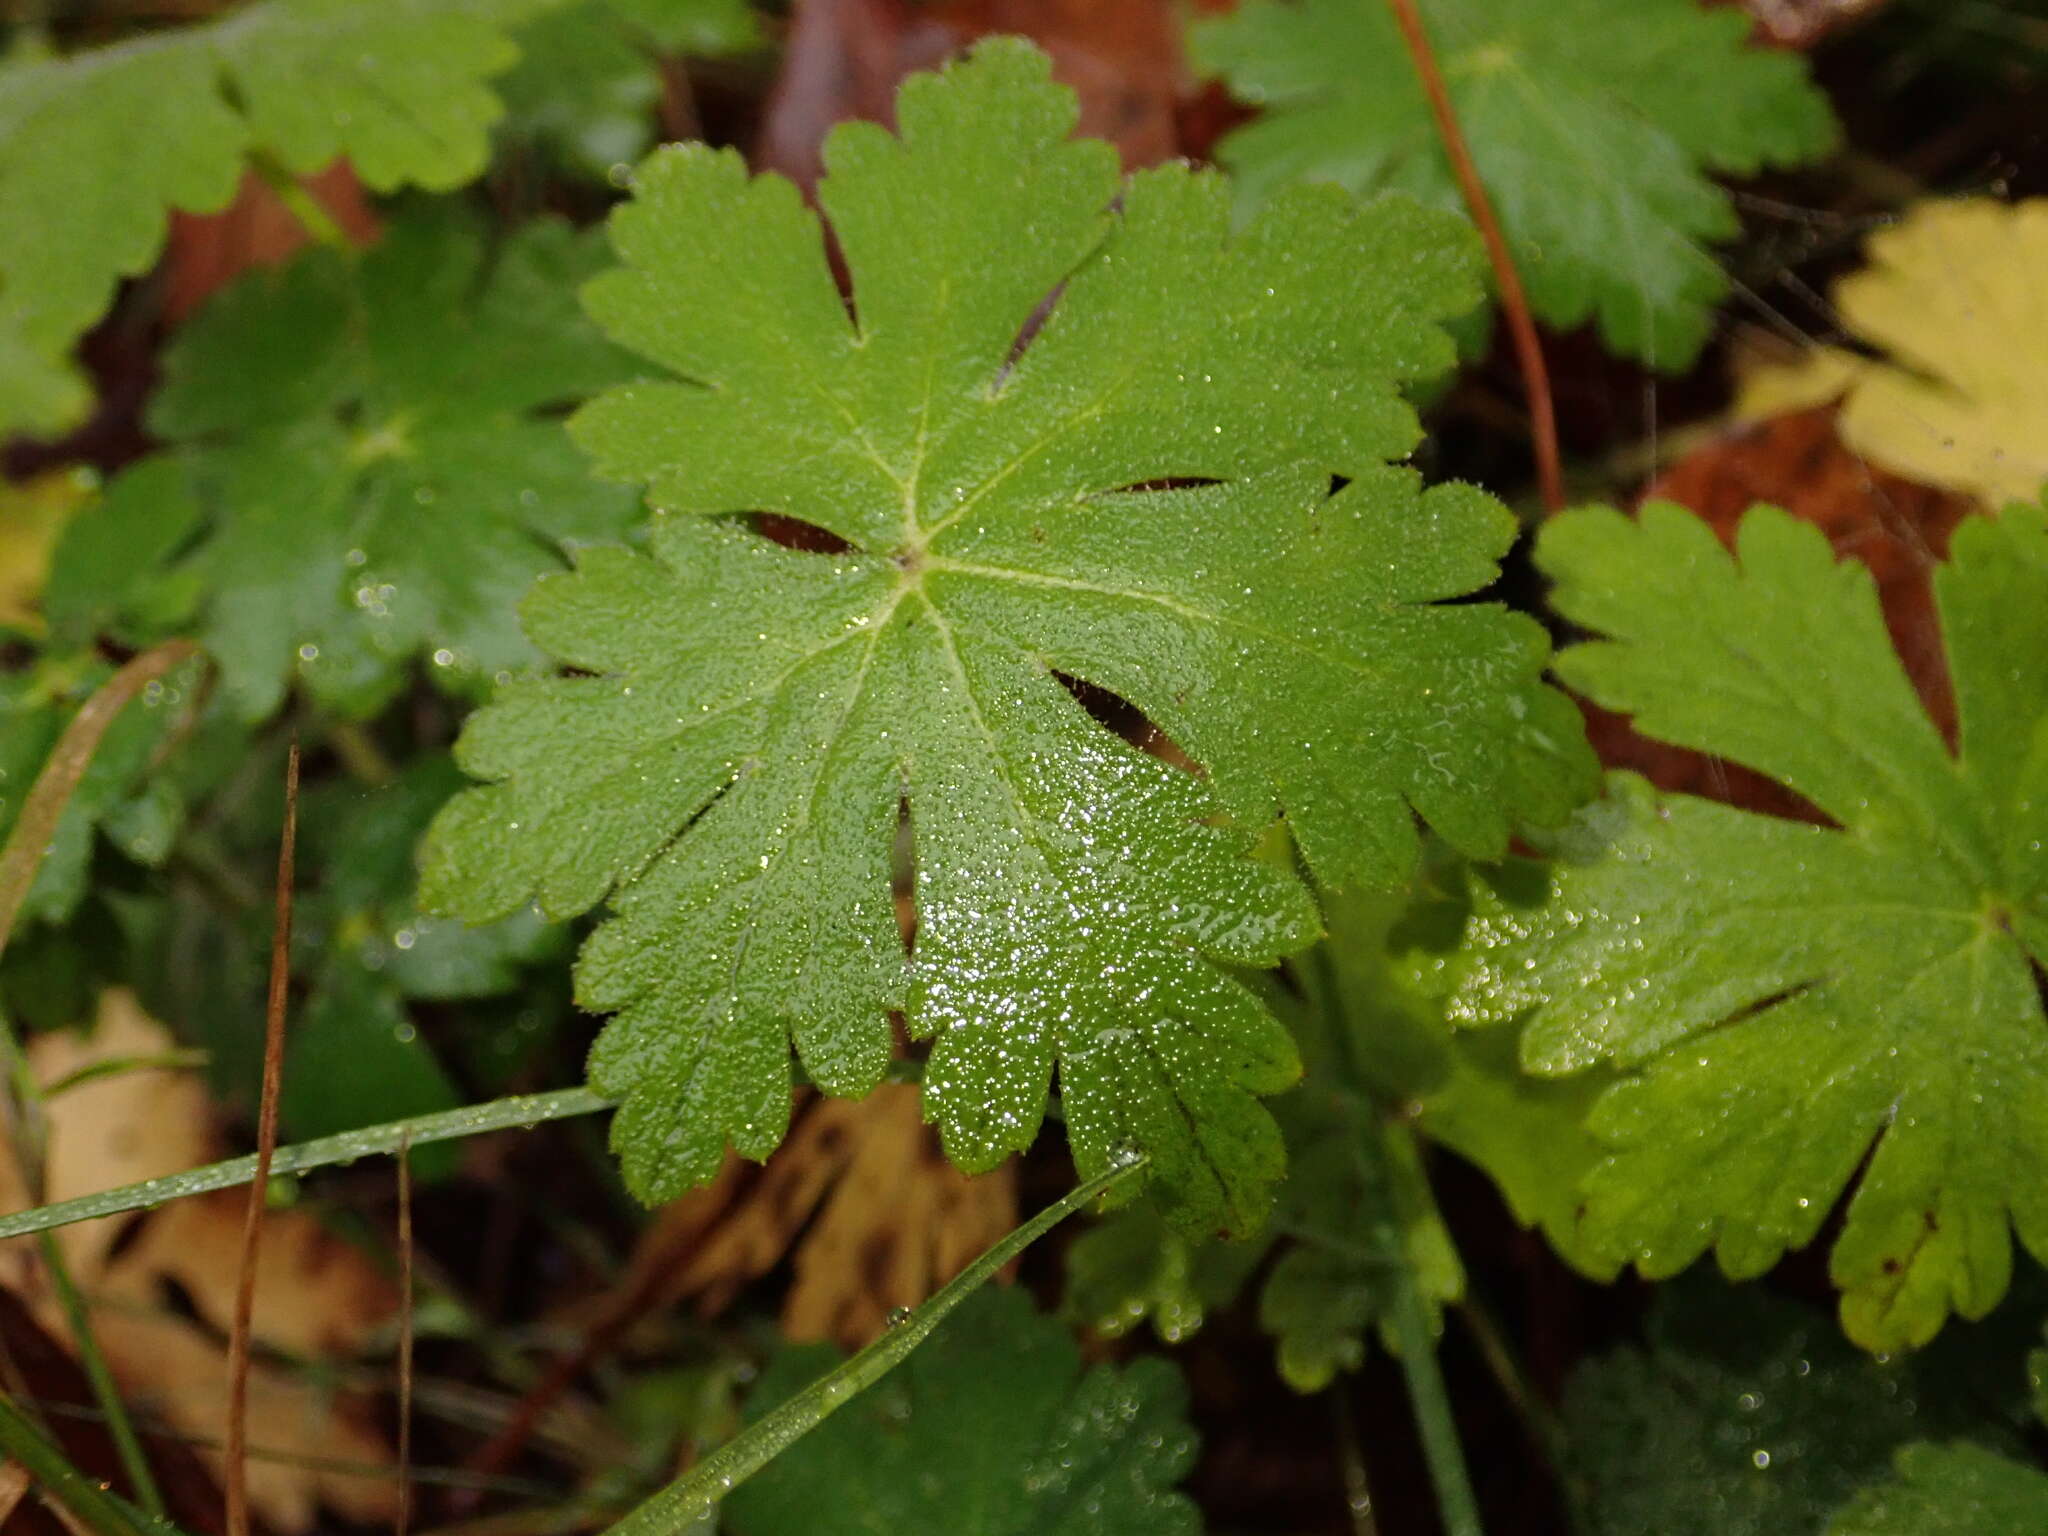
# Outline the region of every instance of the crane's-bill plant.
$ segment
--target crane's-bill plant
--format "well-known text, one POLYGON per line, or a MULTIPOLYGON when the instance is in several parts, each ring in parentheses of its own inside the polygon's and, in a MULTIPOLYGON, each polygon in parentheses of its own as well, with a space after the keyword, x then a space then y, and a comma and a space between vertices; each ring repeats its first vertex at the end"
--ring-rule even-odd
POLYGON ((252 723, 275 713, 293 679, 320 705, 361 718, 388 704, 422 662, 438 685, 474 696, 540 659, 517 630, 516 602, 539 573, 562 569, 564 545, 623 536, 640 515, 630 491, 595 481, 551 414, 633 374, 631 360, 607 343, 577 310, 574 290, 601 262, 597 236, 538 219, 496 243, 458 207, 413 209, 367 254, 315 249, 279 271, 251 274, 210 304, 169 347, 148 424, 169 446, 113 481, 87 544, 66 549, 50 585, 51 620, 60 637, 82 643, 104 627, 146 640, 161 631, 198 631, 217 663, 228 704, 252 723))
MULTIPOLYGON (((937 1338, 889 1381, 785 1453, 724 1504, 721 1522, 735 1536, 847 1536, 882 1529, 911 1536, 990 1528, 1027 1536, 1092 1529, 1127 1536, 1190 1536, 1202 1528, 1198 1510, 1174 1485, 1192 1468, 1196 1441, 1186 1421, 1187 1392, 1176 1369, 1159 1358, 1084 1366, 1072 1333, 1016 1290, 984 1291, 962 1306, 937 1338)), ((830 1346, 798 1346, 779 1354, 749 1394, 749 1416, 758 1416, 799 1391, 835 1363, 830 1346)))
MULTIPOLYGON (((2048 1477, 2024 1464, 2014 1242, 2048 1262, 2048 506, 1964 520, 1932 578, 1958 723, 1950 738, 1914 694, 1868 571, 1769 507, 1735 537, 1666 504, 1554 516, 1533 539, 1562 625, 1556 679, 1648 736, 1778 781, 1804 818, 1661 791, 1630 773, 1602 793, 1576 705, 1547 679, 1538 619, 1491 599, 1520 527, 1500 502, 1464 484, 1426 485, 1408 393, 1442 381, 1483 269, 1439 135, 1469 143, 1531 300, 1658 369, 1688 364, 1730 288, 1711 246, 1737 231, 1730 198, 1710 180, 1814 159, 1836 132, 1797 58, 1747 46, 1741 8, 1685 0, 1251 0, 1192 26, 1198 59, 1262 112, 1222 144, 1231 177, 1181 163, 1125 174, 1111 145, 1075 136, 1077 99, 1014 39, 988 42, 829 135, 815 201, 729 150, 671 145, 693 112, 676 52, 749 47, 762 34, 744 0, 260 0, 208 22, 0 66, 0 431, 51 435, 87 405, 70 353, 120 285, 156 262, 172 212, 220 210, 250 170, 305 219, 316 248, 239 280, 177 328, 144 408, 139 455, 0 593, 0 1047, 137 985, 210 1055, 223 1098, 252 1076, 276 830, 275 767, 303 734, 310 767, 278 1174, 395 1152, 431 1179, 453 1165, 436 1143, 509 1126, 606 1113, 625 1182, 645 1202, 745 1178, 783 1142, 798 1085, 858 1097, 886 1078, 920 1082, 924 1112, 958 1167, 980 1173, 1061 1126, 1081 1179, 837 1364, 783 1351, 749 1397, 668 1430, 634 1473, 591 1481, 622 1533, 1196 1529, 1186 1392, 1156 1359, 1083 1365, 1067 1322, 1170 1341, 1242 1296, 1298 1392, 1342 1390, 1375 1338, 1401 1357, 1429 1474, 1452 1536, 1478 1531, 1478 1505, 1433 1347, 1435 1331, 1467 1328, 1504 1393, 1526 1409, 1585 1531, 2048 1529, 2048 1477), (1757 1292, 1690 1277, 1658 1302, 1640 1345, 1582 1367, 1554 1423, 1487 1322, 1488 1265, 1432 1173, 1474 1164, 1564 1263, 1592 1281, 1666 1277, 1709 1253, 1731 1277, 1825 1239, 1845 1335, 1757 1292), (1068 1250, 1061 1319, 1020 1292, 975 1293, 1031 1243, 1085 1205, 1117 1206, 1068 1250), (571 1017, 608 1014, 579 1088, 459 1105, 528 1084, 508 1063, 571 1017), (379 237, 352 249, 297 182, 339 159, 375 195, 379 237), (545 188, 609 228, 503 215, 545 188), (485 198, 428 200, 492 171, 485 198)), ((2022 376, 2039 210, 1960 205, 1909 224, 1885 325, 1864 324, 1903 364, 1828 362, 1853 446, 1880 384, 1940 453, 1904 464, 1971 491, 1986 507, 2037 485, 2022 376), (1961 230, 1994 254, 1937 260, 1961 230)), ((257 1178, 239 1159, 0 1217, 0 1236, 39 1232, 257 1178)), ((80 1519, 140 1528, 1 1398, 0 1439, 80 1519)), ((10 1066, 14 1125, 30 1126, 35 1085, 10 1066)), ((1532 401, 1552 396, 1517 307, 1532 401)), ((121 1428, 121 1394, 98 1368, 100 1411, 121 1428)))
POLYGON ((1674 1274, 1711 1247, 1730 1276, 1754 1277, 1815 1236, 1849 1192, 1830 1262, 1848 1335, 1873 1351, 1926 1343, 1951 1312, 1980 1318, 2006 1293, 2014 1239, 2048 1261, 2048 1039, 2039 968, 2048 964, 2048 513, 2038 504, 1964 522, 1934 580, 1960 724, 1952 752, 1903 673, 1866 569, 1836 560, 1820 532, 1768 507, 1749 513, 1733 554, 1690 512, 1654 503, 1635 521, 1607 509, 1570 513, 1547 526, 1538 550, 1557 611, 1600 637, 1561 653, 1559 675, 1651 736, 1768 773, 1812 804, 1812 822, 1772 817, 1654 788, 1624 773, 1557 843, 1552 899, 1536 912, 1481 908, 1469 938, 1478 958, 1452 1002, 1452 1018, 1475 1025, 1523 1018, 1522 1061, 1537 1073, 1569 1073, 1606 1060, 1631 1070, 1590 1116, 1612 1154, 1585 1181, 1586 1223, 1654 1277, 1674 1274))
POLYGON ((1398 387, 1450 365, 1440 322, 1478 300, 1470 230, 1400 198, 1360 207, 1334 188, 1291 191, 1239 232, 1221 179, 1176 165, 1122 179, 1108 145, 1070 138, 1076 107, 1035 49, 1002 40, 902 90, 899 137, 862 123, 833 131, 819 198, 853 282, 842 303, 817 220, 788 183, 699 145, 659 151, 611 222, 622 265, 586 290, 607 332, 664 372, 599 396, 572 424, 606 473, 646 485, 658 514, 645 552, 595 547, 525 601, 527 634, 580 676, 512 681, 467 727, 457 755, 482 780, 440 816, 426 843, 426 899, 471 919, 614 908, 578 962, 579 1000, 614 1016, 591 1061, 593 1084, 624 1101, 613 1131, 632 1186, 652 1200, 712 1176, 727 1146, 764 1158, 789 1119, 790 1049, 827 1092, 865 1093, 890 1058, 892 1011, 931 1046, 923 1094, 953 1160, 983 1170, 1035 1139, 1054 1078, 1078 1166, 1093 1174, 1126 1144, 1148 1152, 1174 1218, 1193 1230, 1255 1228, 1283 1165, 1279 1133, 1255 1098, 1289 1086, 1299 1069, 1288 1033, 1225 966, 1267 966, 1318 931, 1306 888, 1250 849, 1278 812, 1323 882, 1396 883, 1417 859, 1416 814, 1469 855, 1498 856, 1517 821, 1556 822, 1583 793, 1589 760, 1572 706, 1539 680, 1548 647, 1538 626, 1493 604, 1444 605, 1491 582, 1515 522, 1483 493, 1389 466, 1418 436, 1398 387), (1089 683, 1135 705, 1203 768, 1198 777, 1132 747, 1088 716, 1065 683, 1089 683), (914 850, 915 950, 906 955, 889 888, 901 818, 914 850), (758 513, 809 524, 829 553, 765 538, 758 513))
POLYGON ((449 189, 482 173, 501 106, 485 82, 518 58, 509 29, 557 0, 268 0, 205 26, 176 29, 68 57, 0 62, 0 285, 0 430, 56 431, 77 421, 87 396, 64 359, 80 333, 108 307, 119 279, 146 271, 163 248, 170 210, 213 211, 225 207, 250 162, 307 175, 345 155, 367 187, 449 189))
POLYGON ((1431 1190, 1426 1161, 1434 1145, 1483 1167, 1522 1224, 1540 1228, 1555 1252, 1588 1277, 1612 1279, 1619 1258, 1594 1246, 1581 1226, 1578 1185, 1602 1154, 1583 1124, 1588 1109, 1615 1078, 1605 1069, 1556 1080, 1522 1072, 1511 1032, 1453 1031, 1445 1006, 1475 959, 1463 940, 1482 884, 1490 911, 1534 908, 1548 895, 1546 873, 1530 859, 1474 868, 1438 847, 1409 886, 1387 893, 1324 896, 1325 939, 1264 990, 1303 1052, 1304 1082, 1272 1103, 1287 1144, 1290 1173, 1266 1229, 1250 1242, 1206 1243, 1167 1229, 1149 1201, 1115 1212, 1069 1246, 1065 1306, 1074 1318, 1111 1337, 1148 1321, 1159 1338, 1178 1343, 1201 1326, 1206 1314, 1235 1300, 1255 1275, 1259 1326, 1274 1338, 1277 1371, 1296 1391, 1317 1392, 1362 1363, 1374 1333, 1393 1344, 1400 1287, 1412 1287, 1434 1320, 1466 1295, 1466 1271, 1431 1190))
MULTIPOLYGON (((1831 111, 1797 55, 1746 45, 1751 22, 1740 6, 1705 10, 1693 0, 1420 0, 1455 108, 1538 316, 1559 329, 1595 321, 1607 346, 1661 368, 1684 369, 1698 355, 1731 283, 1711 249, 1740 230, 1733 206, 1708 173, 1745 175, 1813 160, 1834 146, 1837 131, 1831 111)), ((1227 15, 1203 19, 1190 32, 1196 58, 1263 114, 1225 139, 1219 150, 1248 206, 1302 180, 1331 181, 1365 194, 1396 188, 1434 205, 1457 207, 1459 190, 1384 0, 1249 0, 1227 15)))

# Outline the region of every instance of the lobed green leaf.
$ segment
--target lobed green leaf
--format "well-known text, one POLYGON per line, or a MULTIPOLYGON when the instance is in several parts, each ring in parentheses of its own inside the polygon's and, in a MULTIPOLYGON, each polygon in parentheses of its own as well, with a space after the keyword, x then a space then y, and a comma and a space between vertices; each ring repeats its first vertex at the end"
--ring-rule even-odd
MULTIPOLYGON (((1156 1358, 1083 1370, 1079 1352, 1061 1324, 1035 1313, 1021 1291, 991 1287, 968 1299, 902 1370, 821 1425, 734 1492, 720 1513, 737 1536, 836 1536, 873 1531, 954 1536, 1190 1536, 1201 1528, 1196 1508, 1173 1488, 1194 1462, 1194 1438, 1186 1423, 1186 1392, 1174 1367, 1156 1358)), ((786 1349, 770 1366, 748 1401, 754 1418, 814 1378, 835 1352, 815 1347, 786 1349)))
POLYGON ((1531 1009, 1522 1058, 1539 1072, 1572 1072, 1604 1058, 1635 1071, 1597 1106, 1591 1123, 1612 1154, 1586 1181, 1587 1221, 1656 1277, 1675 1272, 1712 1245, 1729 1275, 1754 1276, 1815 1235, 1854 1181, 1831 1264, 1850 1336, 1876 1350, 1926 1342, 1951 1310, 1980 1317, 2005 1294, 2013 1233, 2037 1257, 2048 1253, 2048 1036, 2037 969, 2048 953, 2048 844, 2044 844, 2040 764, 2048 745, 2048 519, 2038 507, 1962 525, 1936 585, 1961 720, 1959 750, 1951 756, 1894 658, 1871 581, 1859 565, 1836 564, 1822 534, 1771 508, 1750 513, 1731 556, 1690 513, 1653 504, 1635 521, 1598 509, 1557 519, 1538 551, 1563 615, 1608 636, 1561 655, 1560 675, 1652 736, 1766 771, 1808 799, 1834 826, 1776 819, 1654 789, 1624 774, 1559 844, 1552 899, 1536 912, 1484 911, 1470 936, 1479 961, 1453 1006, 1463 1022, 1503 1022, 1531 1009))
POLYGON ((0 65, 0 363, 19 353, 34 372, 1 368, 0 430, 56 430, 75 421, 85 396, 60 363, 74 341, 108 306, 118 280, 147 271, 163 247, 170 211, 215 212, 230 202, 250 153, 263 153, 289 172, 308 175, 344 155, 371 190, 450 189, 482 172, 500 103, 484 83, 518 56, 506 29, 554 0, 267 0, 208 25, 176 30, 73 56, 0 65))
MULTIPOLYGON (((1537 314, 1560 329, 1596 320, 1609 347, 1672 371, 1688 368, 1709 333, 1712 309, 1730 287, 1710 248, 1739 231, 1731 204, 1704 172, 1746 174, 1814 159, 1832 146, 1836 131, 1828 107, 1794 55, 1744 46, 1750 22, 1739 10, 1706 10, 1693 0, 1420 0, 1465 135, 1537 314)), ((1218 151, 1251 206, 1300 181, 1332 181, 1363 194, 1396 189, 1447 209, 1460 206, 1457 188, 1416 75, 1387 6, 1355 0, 1250 0, 1229 15, 1203 20, 1190 33, 1197 62, 1223 75, 1236 98, 1267 109, 1259 119, 1227 136, 1218 151)))
POLYGON ((629 491, 594 483, 553 414, 632 370, 574 309, 573 286, 598 263, 594 239, 541 220, 490 248, 480 227, 457 209, 440 207, 400 220, 376 249, 357 258, 320 250, 234 285, 184 328, 168 353, 149 425, 172 446, 117 477, 103 503, 72 522, 54 560, 52 622, 82 642, 104 628, 129 633, 195 628, 219 662, 226 695, 247 720, 271 713, 294 675, 324 705, 360 717, 389 702, 417 659, 450 691, 476 693, 539 658, 517 629, 516 600, 540 572, 561 569, 566 545, 623 533, 638 511, 629 491))
POLYGON ((584 676, 513 684, 467 728, 460 760, 488 785, 455 801, 429 837, 428 900, 476 920, 537 900, 553 916, 613 903, 578 967, 579 1000, 616 1015, 592 1058, 593 1081, 626 1100, 613 1132, 636 1188, 658 1199, 714 1172, 727 1144, 762 1158, 787 1124, 790 1043, 821 1087, 860 1094, 888 1059, 892 1010, 933 1044, 924 1092, 952 1159, 982 1169, 1032 1142, 1057 1065, 1067 1129, 1084 1173, 1132 1141, 1146 1148, 1184 1225, 1254 1226, 1282 1165, 1279 1133, 1255 1101, 1297 1073, 1287 1033, 1222 966, 1265 966, 1315 933, 1314 911, 1296 882, 1243 856, 1280 807, 1325 881, 1398 882, 1417 855, 1416 811, 1469 851, 1499 853, 1516 818, 1556 819, 1575 798, 1586 764, 1576 717, 1538 678, 1546 644, 1538 627, 1493 605, 1439 606, 1489 583, 1514 523, 1495 502, 1384 466, 1416 437, 1397 386, 1450 363, 1437 320, 1475 301, 1473 242, 1455 221, 1395 201, 1360 210, 1332 189, 1304 190, 1234 235, 1221 181, 1177 166, 1120 181, 1108 146, 1068 140, 1076 108, 1034 49, 1006 41, 903 88, 900 139, 864 123, 835 130, 819 195, 852 275, 852 313, 837 293, 818 223, 789 184, 698 145, 658 152, 612 223, 624 267, 593 282, 588 303, 614 336, 679 376, 618 387, 578 413, 573 429, 610 474, 648 483, 661 516, 644 554, 598 549, 534 590, 523 616, 534 643, 584 676), (1075 678, 1132 703, 1203 765, 1191 776, 1103 730, 1067 691, 1075 678), (890 895, 892 849, 905 814, 915 862, 915 955, 905 956, 890 895), (753 514, 793 516, 814 530, 800 550, 761 536, 753 514))

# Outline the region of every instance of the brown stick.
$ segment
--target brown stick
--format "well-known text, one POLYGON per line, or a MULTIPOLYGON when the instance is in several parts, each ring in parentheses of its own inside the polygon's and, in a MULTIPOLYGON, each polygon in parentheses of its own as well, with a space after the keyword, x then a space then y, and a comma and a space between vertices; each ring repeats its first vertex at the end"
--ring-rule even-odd
POLYGON ((240 1270, 228 1352, 229 1397, 224 1451, 227 1536, 248 1536, 247 1475, 247 1385, 259 1241, 271 1165, 276 1146, 289 968, 300 750, 295 736, 288 752, 283 826, 276 883, 276 914, 271 957, 255 1171, 250 1186, 243 1231, 240 1270))
POLYGON ((192 641, 172 640, 134 657, 111 676, 84 704, 65 728, 30 791, 0 859, 0 951, 4 949, 65 808, 108 729, 119 714, 143 689, 198 652, 192 641))
POLYGON ((398 1231, 401 1302, 400 1324, 397 1347, 398 1381, 397 1475, 398 1501, 394 1524, 394 1536, 408 1536, 412 1499, 410 1478, 414 1373, 414 1232, 409 1140, 401 1144, 397 1157, 398 1231))
POLYGON ((1537 332, 1517 270, 1465 138, 1415 0, 1388 0, 1431 108, 1442 142, 1465 202, 1485 245, 1524 383, 1541 494, 1547 511, 1555 513, 1566 504, 1551 387, 1537 332))

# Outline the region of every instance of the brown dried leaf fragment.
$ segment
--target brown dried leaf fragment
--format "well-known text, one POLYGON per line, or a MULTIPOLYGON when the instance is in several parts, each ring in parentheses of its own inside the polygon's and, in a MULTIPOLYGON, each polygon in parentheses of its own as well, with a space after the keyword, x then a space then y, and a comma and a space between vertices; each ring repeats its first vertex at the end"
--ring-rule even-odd
MULTIPOLYGON (((200 1456, 218 1473, 226 1392, 225 1331, 233 1304, 242 1217, 240 1191, 224 1191, 137 1216, 107 1218, 59 1229, 57 1239, 88 1304, 99 1343, 138 1418, 200 1443, 200 1456)), ((282 1364, 257 1363, 250 1375, 250 1501, 258 1517, 279 1533, 309 1530, 322 1507, 357 1523, 387 1520, 396 1504, 389 1446, 361 1403, 334 1396, 282 1364)), ((46 1197, 54 1201, 182 1170, 222 1155, 203 1083, 191 1072, 142 1067, 82 1083, 50 1099, 46 1197)), ((342 1359, 361 1351, 395 1314, 396 1288, 368 1257, 301 1211, 278 1211, 265 1223, 253 1337, 269 1352, 305 1359, 342 1359)), ((29 1062, 47 1085, 98 1061, 163 1055, 175 1042, 126 990, 108 991, 90 1034, 44 1034, 30 1043, 29 1062)), ((0 1284, 21 1298, 44 1331, 65 1337, 61 1313, 29 1239, 0 1246, 0 1284)), ((28 1203, 19 1171, 0 1153, 0 1209, 19 1210, 28 1203)))
POLYGON ((733 1159, 716 1182, 664 1208, 641 1241, 622 1286, 629 1289, 654 1274, 663 1278, 648 1290, 655 1307, 691 1302, 706 1316, 722 1310, 740 1289, 793 1253, 794 1278, 781 1317, 787 1337, 857 1347, 882 1332, 893 1309, 916 1306, 1017 1222, 1013 1164, 981 1176, 965 1176, 946 1162, 920 1113, 918 1089, 908 1084, 884 1084, 863 1101, 813 1098, 799 1115, 789 1139, 766 1166, 756 1170, 733 1159))

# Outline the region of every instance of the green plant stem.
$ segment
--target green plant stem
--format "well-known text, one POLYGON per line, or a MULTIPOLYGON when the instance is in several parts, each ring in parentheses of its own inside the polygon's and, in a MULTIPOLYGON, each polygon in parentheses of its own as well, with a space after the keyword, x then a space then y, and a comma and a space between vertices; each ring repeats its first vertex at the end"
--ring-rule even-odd
POLYGON ((1498 297, 1523 380, 1540 489, 1546 512, 1555 513, 1567 504, 1551 386, 1539 338, 1516 265, 1463 132, 1416 0, 1387 0, 1432 113, 1448 161, 1493 269, 1498 297))
POLYGON ((165 1506, 145 1451, 93 1329, 85 1304, 52 1233, 46 1231, 38 1237, 42 1255, 95 1399, 103 1411, 106 1428, 124 1470, 144 1511, 154 1520, 165 1519, 165 1506))
POLYGON ((1403 1269, 1394 1286, 1394 1320, 1404 1376, 1446 1536, 1484 1536, 1477 1505, 1438 1360, 1428 1317, 1412 1273, 1403 1269))
MULTIPOLYGON (((1446 1536, 1483 1536, 1476 1501, 1436 1353, 1436 1339, 1399 1228, 1391 1223, 1368 1232, 1365 1243, 1341 1248, 1355 1257, 1387 1266, 1393 1297, 1393 1327, 1407 1389, 1446 1536)), ((1392 1186, 1384 1111, 1367 1098, 1348 1095, 1343 1099, 1353 1124, 1352 1151, 1365 1184, 1392 1186)), ((1321 995, 1348 1053, 1351 1025, 1345 1014, 1337 972, 1326 940, 1313 951, 1310 962, 1317 968, 1321 995)), ((1362 1080, 1366 1075, 1354 1059, 1351 1070, 1362 1080)), ((1331 1237, 1318 1235, 1311 1240, 1330 1243, 1331 1237)))
POLYGON ((906 1360, 952 1310, 1048 1230, 1085 1206, 1140 1175, 1148 1162, 1141 1155, 1086 1181, 999 1240, 900 1323, 748 1427, 610 1528, 611 1536, 668 1536, 688 1529, 755 1472, 868 1387, 906 1360))
POLYGON ((147 1517, 71 1465, 60 1449, 39 1430, 5 1394, 0 1394, 0 1450, 24 1467, 53 1499, 88 1529, 102 1536, 165 1536, 177 1529, 161 1516, 147 1517))
MULTIPOLYGON (((122 666, 84 702, 65 728, 30 789, 0 858, 0 952, 5 948, 71 798, 111 725, 140 693, 198 652, 192 642, 176 639, 138 655, 122 666)), ((81 1360, 130 1484, 150 1518, 162 1519, 163 1506, 152 1472, 60 1249, 46 1238, 41 1251, 81 1360)), ((9 1138, 20 1173, 33 1197, 40 1200, 44 1187, 44 1097, 9 1017, 0 1013, 0 1046, 6 1053, 5 1106, 9 1138)))
POLYGON ((345 252, 352 248, 347 234, 329 212, 283 164, 267 151, 257 150, 251 157, 252 166, 313 243, 345 252))
POLYGON ((45 1101, 92 1082, 133 1072, 190 1070, 204 1068, 210 1061, 209 1052, 199 1049, 178 1048, 157 1053, 104 1058, 81 1067, 56 1079, 41 1090, 45 1101))
MULTIPOLYGON (((161 1520, 165 1509, 148 1460, 61 1249, 47 1231, 41 1235, 40 1254, 90 1386, 131 1489, 149 1516, 161 1520)), ((39 1197, 45 1186, 46 1123, 43 1092, 34 1077, 10 1017, 0 1011, 0 1051, 4 1051, 9 1066, 7 1088, 8 1132, 15 1163, 31 1196, 39 1197)))
MULTIPOLYGON (((409 1141, 412 1147, 597 1112, 613 1107, 613 1102, 583 1087, 501 1099, 279 1147, 272 1160, 272 1175, 293 1174, 320 1167, 352 1162, 364 1156, 392 1154, 409 1141)), ((174 1199, 248 1184, 255 1175, 256 1157, 249 1155, 1 1217, 0 1241, 93 1218, 153 1207, 174 1199)))

